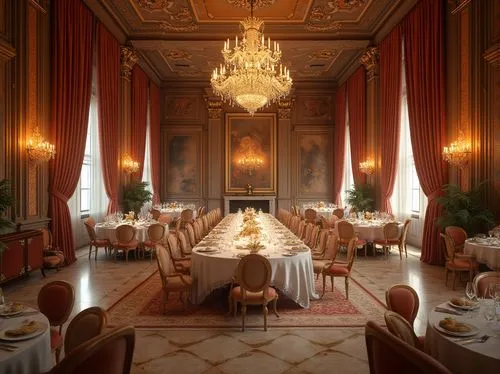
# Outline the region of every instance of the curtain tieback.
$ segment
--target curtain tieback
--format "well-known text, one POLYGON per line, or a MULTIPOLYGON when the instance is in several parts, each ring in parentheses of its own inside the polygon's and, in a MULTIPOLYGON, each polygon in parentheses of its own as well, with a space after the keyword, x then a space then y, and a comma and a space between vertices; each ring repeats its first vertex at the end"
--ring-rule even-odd
POLYGON ((64 195, 58 191, 56 190, 52 190, 52 195, 56 198, 66 203, 68 202, 69 198, 64 195))
POLYGON ((433 200, 442 195, 442 193, 441 189, 437 189, 439 190, 435 190, 427 196, 428 200, 429 201, 433 200))

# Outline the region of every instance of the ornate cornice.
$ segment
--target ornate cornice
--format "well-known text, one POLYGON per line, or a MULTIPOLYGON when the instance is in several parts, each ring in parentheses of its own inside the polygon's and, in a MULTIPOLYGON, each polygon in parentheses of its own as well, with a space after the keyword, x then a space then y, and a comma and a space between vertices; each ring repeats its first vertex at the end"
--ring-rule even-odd
MULTIPOLYGON (((249 10, 250 10, 250 1, 248 0, 226 0, 226 2, 235 7, 241 8, 245 8, 249 10)), ((277 1, 275 0, 254 0, 253 8, 255 9, 265 7, 272 5, 277 1)))
POLYGON ((378 62, 379 53, 378 48, 374 47, 369 47, 364 54, 360 57, 360 61, 364 66, 367 72, 368 80, 370 80, 374 78, 377 74, 378 62))
POLYGON ((208 111, 208 115, 209 119, 220 119, 221 117, 223 106, 222 100, 218 98, 212 97, 206 99, 206 103, 208 111))
POLYGON ((496 43, 485 51, 483 54, 483 58, 488 62, 493 65, 500 65, 500 43, 496 43))
POLYGON ((121 46, 120 50, 121 54, 121 77, 130 80, 132 69, 138 60, 138 56, 134 49, 130 47, 125 46, 121 46))
POLYGON ((291 117, 291 113, 294 103, 295 99, 293 98, 286 98, 278 101, 277 106, 278 104, 278 118, 281 119, 290 119, 291 117))

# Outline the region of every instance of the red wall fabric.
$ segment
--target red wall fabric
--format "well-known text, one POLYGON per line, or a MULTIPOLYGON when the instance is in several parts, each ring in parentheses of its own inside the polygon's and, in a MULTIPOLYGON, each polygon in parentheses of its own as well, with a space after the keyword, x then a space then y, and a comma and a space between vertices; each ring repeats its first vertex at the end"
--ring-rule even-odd
POLYGON ((358 165, 366 159, 366 73, 364 67, 360 66, 352 76, 347 80, 347 94, 349 117, 349 124, 352 168, 354 183, 357 185, 366 183, 366 175, 361 172, 358 165))
POLYGON ((100 22, 97 26, 96 46, 97 54, 97 78, 98 100, 99 140, 103 180, 106 192, 109 199, 108 210, 108 214, 119 210, 119 199, 118 195, 119 177, 118 173, 119 169, 118 142, 119 136, 119 100, 120 78, 120 46, 118 42, 106 28, 100 22))
POLYGON ((402 23, 404 42, 405 61, 409 117, 411 138, 416 169, 422 188, 428 199, 428 205, 425 219, 421 257, 422 261, 432 264, 444 264, 444 258, 441 248, 441 241, 438 228, 434 223, 441 213, 442 209, 435 200, 441 193, 442 186, 447 180, 447 170, 446 165, 441 156, 441 151, 446 139, 444 67, 443 2, 432 0, 421 0, 402 23))
POLYGON ((141 69, 139 65, 135 65, 132 71, 131 94, 131 155, 134 160, 140 163, 139 171, 134 176, 136 180, 141 180, 144 166, 146 133, 147 127, 147 120, 148 88, 149 79, 145 72, 141 69))
POLYGON ((161 202, 159 193, 160 189, 160 94, 158 86, 152 82, 150 84, 150 140, 151 162, 151 173, 153 192, 152 203, 157 204, 161 202))
POLYGON ((389 200, 393 192, 398 162, 401 111, 402 65, 402 41, 401 28, 397 25, 393 30, 379 45, 380 57, 379 65, 380 69, 380 133, 381 164, 380 177, 381 200, 380 209, 389 213, 392 213, 391 205, 389 200))
POLYGON ((53 20, 51 33, 52 45, 52 75, 51 79, 52 97, 52 122, 51 127, 57 154, 51 165, 51 176, 49 214, 52 219, 52 229, 54 244, 64 252, 67 265, 75 261, 75 246, 73 241, 71 220, 67 201, 73 194, 79 180, 84 153, 87 133, 91 91, 93 44, 93 14, 81 1, 69 0, 55 0, 52 4, 52 16, 53 20))
POLYGON ((340 207, 342 206, 341 191, 343 181, 344 171, 345 148, 346 114, 346 85, 342 84, 339 88, 336 94, 335 130, 334 145, 334 155, 333 166, 334 164, 333 172, 334 176, 333 193, 333 201, 340 207))

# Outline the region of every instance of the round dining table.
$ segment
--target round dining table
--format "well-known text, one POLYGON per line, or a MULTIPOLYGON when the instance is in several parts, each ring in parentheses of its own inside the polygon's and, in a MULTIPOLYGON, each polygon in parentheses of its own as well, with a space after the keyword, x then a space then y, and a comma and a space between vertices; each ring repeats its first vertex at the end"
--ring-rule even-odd
MULTIPOLYGON (((443 364, 455 374, 468 373, 500 373, 500 331, 496 327, 494 331, 491 324, 500 322, 487 322, 480 311, 468 312, 460 316, 450 315, 438 312, 433 309, 429 314, 427 328, 425 338, 425 348, 428 353, 443 364), (467 323, 477 327, 478 331, 472 338, 477 338, 486 335, 490 336, 484 343, 476 342, 469 344, 464 344, 468 338, 459 338, 447 335, 439 331, 436 327, 443 318, 451 317, 459 321, 467 323)), ((438 307, 448 309, 454 309, 446 303, 443 303, 438 307)), ((492 302, 492 300, 485 300, 485 302, 492 302)))
POLYGON ((474 255, 477 261, 481 263, 486 264, 489 268, 494 269, 500 269, 500 239, 496 238, 470 238, 465 241, 464 246, 464 253, 470 255, 474 255))
MULTIPOLYGON (((372 243, 376 240, 384 240, 384 225, 390 221, 372 220, 346 219, 353 224, 354 230, 359 239, 362 239, 369 243, 372 243)), ((338 231, 337 227, 338 221, 335 221, 335 227, 334 231, 338 236, 338 231)), ((398 223, 399 231, 402 227, 402 223, 398 223)))
MULTIPOLYGON (((121 222, 101 222, 96 224, 95 229, 97 238, 102 239, 109 239, 110 242, 113 243, 117 241, 116 236, 116 228, 121 225, 125 224, 132 225, 132 223, 125 221, 121 222)), ((147 240, 148 236, 147 231, 150 225, 157 223, 157 221, 151 220, 153 221, 142 221, 134 222, 133 226, 134 226, 136 230, 136 234, 135 239, 141 243, 147 240)), ((165 231, 168 234, 168 224, 165 231)))
POLYGON ((36 321, 44 326, 44 331, 40 334, 29 339, 22 340, 0 339, 0 374, 28 374, 44 372, 50 370, 53 365, 53 361, 50 342, 50 325, 48 319, 41 313, 32 308, 26 308, 25 312, 17 316, 6 318, 0 316, 0 336, 7 329, 12 329, 20 326, 26 320, 31 320, 36 321), (8 347, 16 347, 13 349, 8 347))

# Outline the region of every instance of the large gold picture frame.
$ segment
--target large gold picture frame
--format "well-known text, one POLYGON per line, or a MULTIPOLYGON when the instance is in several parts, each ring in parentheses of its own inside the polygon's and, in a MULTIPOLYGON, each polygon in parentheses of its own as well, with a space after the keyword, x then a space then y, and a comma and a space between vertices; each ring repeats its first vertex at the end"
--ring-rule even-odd
POLYGON ((276 195, 276 115, 271 113, 260 113, 253 116, 246 114, 227 113, 225 120, 225 194, 247 194, 249 184, 254 194, 267 195, 276 195))

